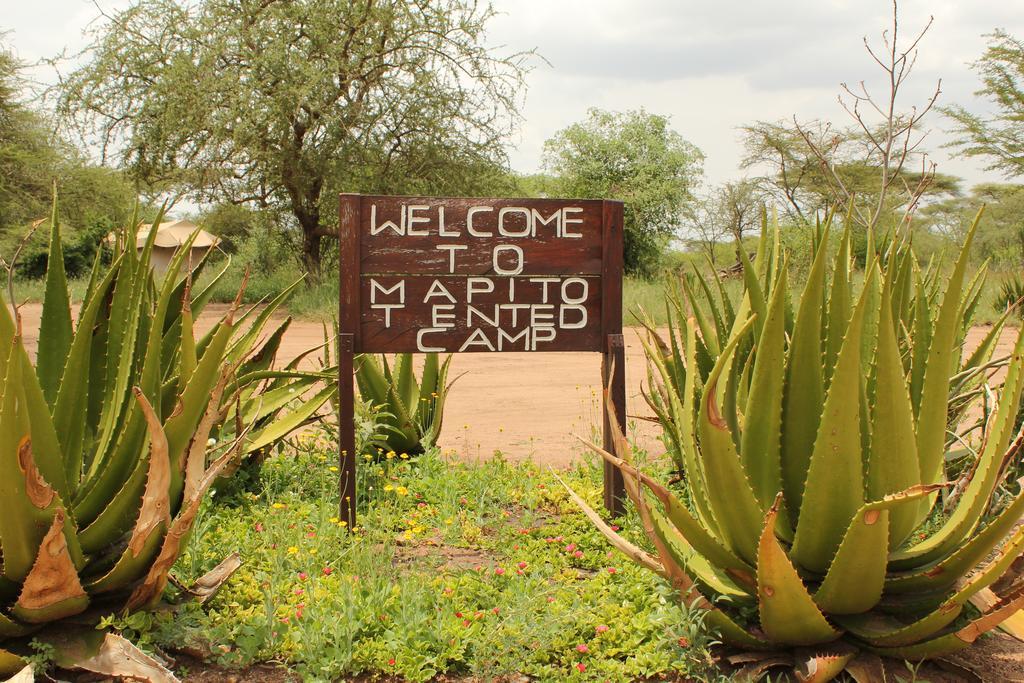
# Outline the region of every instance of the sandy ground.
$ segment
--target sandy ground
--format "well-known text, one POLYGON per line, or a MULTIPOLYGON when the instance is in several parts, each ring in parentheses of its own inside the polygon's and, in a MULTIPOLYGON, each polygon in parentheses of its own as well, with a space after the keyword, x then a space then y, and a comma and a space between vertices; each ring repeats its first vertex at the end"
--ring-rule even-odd
MULTIPOLYGON (((445 425, 441 446, 465 459, 490 458, 496 450, 512 460, 532 458, 545 464, 564 465, 580 455, 584 449, 572 435, 577 434, 600 442, 600 354, 562 352, 558 353, 476 353, 456 354, 451 366, 451 377, 457 379, 446 408, 445 425)), ((650 415, 641 393, 641 382, 646 383, 645 365, 637 329, 628 329, 626 333, 627 414, 650 415)), ((294 320, 284 338, 279 357, 281 363, 322 342, 323 332, 320 323, 294 320)), ((639 446, 655 451, 661 448, 657 426, 634 418, 630 423, 631 436, 639 446)), ((25 338, 31 353, 37 344, 41 306, 29 303, 21 308, 25 338)), ((997 357, 1010 352, 1016 330, 1005 330, 1000 340, 997 357)), ((205 311, 199 322, 199 327, 207 327, 220 317, 224 308, 217 306, 205 311)), ((969 332, 968 351, 982 339, 987 328, 975 327, 969 332)))

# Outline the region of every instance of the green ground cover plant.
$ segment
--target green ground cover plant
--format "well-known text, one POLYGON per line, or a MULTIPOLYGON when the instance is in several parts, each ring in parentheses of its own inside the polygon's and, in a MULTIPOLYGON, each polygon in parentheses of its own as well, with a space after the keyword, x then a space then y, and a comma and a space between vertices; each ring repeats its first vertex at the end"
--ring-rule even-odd
MULTIPOLYGON (((455 463, 434 448, 413 459, 396 453, 376 463, 364 461, 360 481, 360 524, 352 534, 338 516, 335 436, 321 431, 299 436, 291 449, 266 461, 261 488, 221 505, 207 504, 199 513, 195 534, 175 569, 185 583, 211 569, 226 553, 241 552, 244 564, 205 607, 190 602, 176 611, 111 620, 144 649, 189 649, 224 667, 243 667, 259 662, 277 662, 304 680, 332 680, 362 673, 426 682, 439 673, 478 676, 482 681, 523 674, 549 681, 629 680, 678 675, 703 680, 724 680, 714 669, 699 615, 679 608, 667 584, 611 552, 551 473, 531 463, 513 464, 499 457, 480 464, 455 463)), ((595 505, 601 496, 601 470, 591 461, 562 474, 595 505)))

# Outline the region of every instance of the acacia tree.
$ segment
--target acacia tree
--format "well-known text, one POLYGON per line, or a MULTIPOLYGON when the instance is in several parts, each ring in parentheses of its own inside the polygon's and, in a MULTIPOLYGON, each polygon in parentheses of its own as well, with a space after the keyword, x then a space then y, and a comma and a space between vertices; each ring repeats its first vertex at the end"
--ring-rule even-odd
POLYGON ((225 201, 277 212, 295 230, 303 264, 313 275, 319 272, 323 239, 335 235, 335 196, 338 191, 381 191, 402 178, 402 189, 493 179, 495 166, 504 166, 503 140, 514 123, 529 53, 499 55, 485 44, 485 27, 495 11, 472 0, 206 0, 180 5, 173 0, 139 0, 125 11, 104 17, 83 55, 85 63, 62 79, 58 109, 66 121, 98 139, 104 159, 125 166, 139 183, 205 201, 225 201))
POLYGON ((624 230, 625 268, 627 272, 648 276, 655 272, 665 247, 681 225, 686 205, 693 200, 692 191, 702 172, 703 153, 671 128, 667 117, 651 114, 643 110, 617 113, 590 108, 587 119, 563 129, 545 143, 545 167, 557 177, 553 183, 555 191, 564 196, 582 198, 615 198, 624 200, 624 230))
POLYGON ((975 93, 990 100, 996 110, 994 116, 987 118, 969 112, 961 106, 944 107, 943 112, 955 121, 957 138, 952 142, 962 155, 986 157, 991 162, 986 170, 998 170, 1011 177, 1024 175, 1024 42, 1003 30, 997 30, 987 36, 991 41, 984 54, 972 67, 981 75, 983 87, 975 93))

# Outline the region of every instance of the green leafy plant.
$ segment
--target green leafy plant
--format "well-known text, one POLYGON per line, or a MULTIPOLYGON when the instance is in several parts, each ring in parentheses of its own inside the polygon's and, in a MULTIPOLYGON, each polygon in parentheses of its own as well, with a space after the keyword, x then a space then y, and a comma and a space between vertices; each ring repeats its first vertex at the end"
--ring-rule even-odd
POLYGON ((437 353, 425 353, 419 382, 415 373, 413 353, 396 354, 392 367, 383 354, 379 361, 371 354, 360 354, 355 360, 357 386, 363 400, 378 411, 378 426, 382 432, 379 440, 368 442, 372 449, 412 455, 421 453, 435 445, 442 428, 445 399, 451 384, 446 380, 451 359, 450 355, 442 361, 437 353))
POLYGON ((1021 316, 1022 306, 1022 302, 1024 302, 1024 279, 1015 275, 1007 278, 1001 285, 996 295, 993 306, 997 312, 1004 312, 1012 307, 1016 310, 1018 317, 1021 316))
POLYGON ((778 247, 778 233, 764 237, 755 262, 744 269, 745 291, 730 326, 695 314, 672 322, 668 341, 653 334, 645 344, 662 424, 679 453, 686 488, 675 491, 640 470, 620 433, 613 454, 594 448, 619 469, 656 552, 652 555, 627 542, 589 511, 609 538, 637 561, 667 577, 689 605, 705 608, 707 622, 729 643, 752 651, 793 653, 790 660, 817 681, 830 680, 848 666, 862 672, 876 655, 919 660, 962 649, 1024 607, 1024 586, 994 597, 990 589, 1024 548, 1024 528, 1015 528, 1024 508, 1024 493, 1019 488, 995 516, 987 514, 1007 463, 1016 453, 1013 428, 1024 383, 1024 336, 1018 337, 996 407, 984 421, 977 456, 955 500, 944 510, 938 494, 949 487, 944 466, 951 418, 967 410, 955 402, 968 385, 964 368, 986 367, 998 328, 964 364, 959 355, 966 311, 976 303, 980 276, 967 282, 967 259, 973 228, 951 272, 940 278, 938 265, 921 272, 909 246, 895 239, 877 247, 869 233, 868 261, 859 294, 852 287, 849 230, 842 237, 830 279, 827 271, 829 227, 819 232, 809 277, 801 295, 791 305, 785 253, 778 247))
MULTIPOLYGON (((309 419, 331 395, 331 388, 300 398, 319 376, 271 369, 280 334, 260 343, 260 332, 283 298, 240 315, 236 304, 205 334, 196 338, 193 316, 207 301, 210 287, 193 295, 190 277, 179 277, 191 242, 178 251, 161 283, 154 280, 150 265, 156 229, 142 250, 136 251, 134 236, 122 235, 109 268, 97 260, 74 324, 64 269, 56 203, 51 223, 49 264, 37 354, 34 365, 26 347, 21 317, 0 298, 0 491, 5 509, 0 517, 0 673, 18 669, 29 638, 47 624, 80 614, 90 608, 139 610, 159 602, 171 569, 189 535, 206 491, 240 457, 272 445, 309 419)), ((127 642, 110 640, 101 647, 122 647, 127 642)))

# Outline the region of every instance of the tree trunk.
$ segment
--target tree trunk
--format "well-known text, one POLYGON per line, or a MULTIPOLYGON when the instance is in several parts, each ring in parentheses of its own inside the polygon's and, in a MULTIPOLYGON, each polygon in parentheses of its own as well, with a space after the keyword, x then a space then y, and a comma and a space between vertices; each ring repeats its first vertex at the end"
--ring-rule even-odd
POLYGON ((319 282, 321 274, 321 249, 323 237, 319 233, 304 229, 303 234, 301 258, 304 269, 308 275, 311 282, 319 282))

